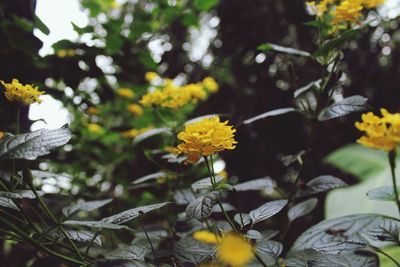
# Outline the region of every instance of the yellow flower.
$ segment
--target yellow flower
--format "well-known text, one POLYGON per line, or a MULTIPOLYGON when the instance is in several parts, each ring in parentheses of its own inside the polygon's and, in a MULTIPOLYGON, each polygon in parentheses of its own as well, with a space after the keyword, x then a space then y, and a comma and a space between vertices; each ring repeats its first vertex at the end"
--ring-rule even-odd
POLYGON ((207 95, 206 91, 203 88, 200 84, 188 84, 182 88, 182 90, 186 90, 190 92, 191 98, 195 100, 202 100, 206 99, 207 95))
POLYGON ((193 239, 197 240, 203 243, 210 244, 217 244, 219 239, 217 235, 211 232, 204 230, 200 230, 202 231, 197 231, 193 233, 193 239))
POLYGON ((187 161, 191 163, 195 163, 203 156, 208 156, 222 151, 226 149, 234 149, 237 142, 234 139, 234 133, 237 131, 231 126, 227 125, 229 121, 221 122, 219 117, 213 117, 211 118, 206 118, 200 121, 186 125, 184 131, 180 132, 177 137, 184 142, 177 146, 177 154, 183 153, 187 155, 187 161))
POLYGON ((146 72, 145 75, 145 80, 149 82, 153 81, 154 79, 159 78, 159 75, 155 72, 146 72))
POLYGON ((92 115, 96 115, 99 114, 100 110, 96 107, 92 106, 93 107, 89 107, 87 110, 87 114, 88 113, 92 115))
POLYGON ((69 56, 73 56, 75 55, 75 51, 74 49, 70 49, 64 50, 66 49, 61 49, 57 51, 56 54, 58 57, 63 58, 69 56))
POLYGON ((359 22, 359 21, 362 16, 362 12, 363 8, 361 0, 343 0, 332 12, 333 20, 332 22, 334 25, 350 23, 355 23, 359 22))
POLYGON ((100 133, 104 130, 103 129, 99 124, 93 123, 91 123, 87 125, 87 129, 91 132, 94 133, 98 134, 96 133, 100 133))
POLYGON ((216 253, 218 261, 229 265, 233 267, 240 267, 245 266, 252 261, 255 257, 253 247, 248 240, 241 236, 233 233, 229 233, 218 243, 217 248, 217 253, 216 253))
POLYGON ((35 102, 40 103, 43 101, 38 97, 43 94, 45 93, 40 91, 39 92, 38 87, 33 87, 33 85, 22 85, 17 79, 13 79, 11 83, 5 83, 4 81, 0 80, 0 81, 5 88, 5 95, 8 100, 12 102, 18 102, 23 105, 29 105, 35 102))
POLYGON ((3 131, 2 133, 0 130, 0 138, 1 140, 4 136, 5 135, 3 131))
POLYGON ((110 5, 111 9, 116 9, 120 8, 121 5, 116 1, 114 1, 116 0, 112 1, 110 5))
POLYGON ((117 89, 116 93, 120 96, 122 97, 131 99, 135 97, 135 95, 133 91, 131 89, 127 88, 120 88, 118 89, 117 89))
POLYGON ((228 175, 227 171, 223 170, 218 173, 216 174, 219 176, 225 179, 227 179, 229 177, 229 173, 228 175))
POLYGON ((135 138, 137 136, 150 130, 154 128, 152 127, 144 127, 146 128, 136 129, 134 128, 127 131, 125 131, 121 133, 123 137, 128 138, 135 138))
POLYGON ((143 109, 140 105, 136 104, 129 104, 127 108, 129 112, 130 112, 135 116, 140 116, 144 113, 143 109))
POLYGON ((335 0, 323 0, 318 3, 318 4, 314 1, 312 1, 306 2, 306 4, 317 16, 318 17, 322 17, 325 13, 325 12, 329 10, 329 5, 334 3, 337 1, 335 0))
POLYGON ((362 0, 363 4, 364 5, 368 8, 374 8, 384 3, 387 0, 362 0))
POLYGON ((370 112, 362 115, 362 122, 356 122, 355 127, 361 131, 365 132, 365 135, 358 139, 357 142, 365 146, 386 151, 390 151, 395 150, 400 143, 400 113, 393 114, 389 113, 386 109, 381 109, 382 117, 379 117, 370 112))
POLYGON ((205 77, 202 82, 204 87, 210 92, 213 93, 218 91, 219 87, 218 83, 216 82, 214 78, 210 77, 205 77))

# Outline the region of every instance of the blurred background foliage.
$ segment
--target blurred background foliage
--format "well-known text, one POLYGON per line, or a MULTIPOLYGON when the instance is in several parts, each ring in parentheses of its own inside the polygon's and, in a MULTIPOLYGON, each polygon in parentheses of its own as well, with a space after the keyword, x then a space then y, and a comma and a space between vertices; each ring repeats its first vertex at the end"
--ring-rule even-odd
MULTIPOLYGON (((148 143, 137 145, 121 134, 131 129, 155 127, 162 123, 154 112, 145 109, 144 116, 135 116, 127 110, 128 105, 137 103, 149 86, 144 74, 151 71, 182 84, 201 82, 207 75, 215 78, 221 89, 204 101, 192 106, 180 120, 212 113, 224 114, 237 129, 238 149, 222 154, 227 171, 233 182, 268 176, 284 186, 293 175, 294 169, 285 167, 281 160, 284 156, 298 153, 306 146, 307 124, 297 112, 244 126, 242 120, 272 109, 293 106, 293 91, 321 77, 322 70, 320 65, 306 58, 280 54, 271 51, 261 52, 256 47, 267 42, 292 47, 311 52, 315 50, 315 29, 304 24, 314 19, 306 14, 303 0, 255 0, 251 1, 229 0, 133 0, 125 1, 99 0, 82 0, 81 5, 90 18, 86 27, 72 26, 79 36, 76 41, 63 40, 53 44, 54 53, 40 57, 41 42, 33 33, 34 28, 48 35, 48 29, 35 14, 35 0, 17 0, 13 1, 0 1, 0 38, 1 78, 5 82, 17 77, 21 82, 36 84, 54 98, 61 101, 70 114, 74 138, 63 150, 53 153, 43 163, 32 163, 34 169, 64 174, 72 180, 67 183, 49 181, 47 190, 66 193, 73 199, 78 195, 88 199, 114 197, 121 206, 128 207, 150 203, 165 198, 169 179, 176 179, 173 175, 161 180, 154 186, 142 188, 131 184, 136 178, 159 171, 159 164, 172 172, 186 167, 161 159, 150 152, 160 140, 155 139, 148 143), (119 95, 118 88, 128 88, 136 95, 131 98, 119 95)), ((338 97, 358 94, 368 97, 372 109, 386 107, 392 112, 399 112, 400 56, 399 50, 400 34, 396 10, 388 10, 383 7, 380 16, 375 10, 369 13, 370 26, 345 48, 343 67, 347 78, 342 81, 344 85, 338 97)), ((359 136, 353 125, 359 115, 354 115, 338 120, 331 120, 320 124, 312 141, 312 151, 305 177, 312 178, 322 173, 337 174, 350 183, 357 183, 357 173, 342 172, 322 160, 330 153, 343 145, 353 142, 359 136)), ((13 131, 15 112, 1 93, 0 100, 0 124, 3 131, 13 131)), ((296 222, 289 235, 293 237, 324 217, 324 208, 322 204, 314 213, 296 222)), ((259 196, 251 196, 254 201, 240 202, 248 196, 240 195, 237 202, 240 209, 252 209, 260 204, 259 196)), ((29 129, 28 109, 22 111, 24 130, 29 129)))

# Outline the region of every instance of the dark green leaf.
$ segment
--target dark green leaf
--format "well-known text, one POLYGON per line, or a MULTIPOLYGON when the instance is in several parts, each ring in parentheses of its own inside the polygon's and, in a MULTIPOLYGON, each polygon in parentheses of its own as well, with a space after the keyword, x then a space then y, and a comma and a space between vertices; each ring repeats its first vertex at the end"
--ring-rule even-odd
POLYGON ((107 229, 120 230, 120 229, 131 230, 132 232, 132 229, 126 226, 98 221, 83 221, 70 220, 63 222, 64 225, 79 226, 83 226, 91 228, 107 229))
POLYGON ((324 121, 336 118, 345 116, 354 112, 364 111, 367 107, 367 103, 368 99, 362 96, 356 95, 355 96, 347 97, 340 101, 335 103, 321 111, 321 112, 318 117, 319 121, 324 121))
POLYGON ((276 241, 272 240, 261 240, 263 241, 258 241, 256 244, 256 249, 257 253, 262 254, 266 254, 270 255, 274 257, 278 257, 282 252, 283 248, 283 245, 280 243, 276 241))
POLYGON ((252 222, 251 218, 250 218, 249 214, 245 213, 241 213, 240 215, 239 213, 234 216, 234 220, 237 224, 241 226, 245 226, 251 224, 252 222))
POLYGON ((318 200, 319 199, 313 198, 312 198, 305 201, 299 203, 290 208, 288 212, 288 217, 290 221, 293 221, 298 218, 308 214, 309 213, 317 206, 318 200))
MULTIPOLYGON (((383 186, 385 187, 381 187, 368 191, 367 194, 368 198, 372 200, 392 201, 395 201, 396 199, 396 198, 393 186, 383 186)), ((400 191, 400 187, 399 186, 397 190, 400 191)))
POLYGON ((172 133, 170 129, 168 128, 156 128, 158 129, 153 129, 139 135, 135 137, 134 142, 134 144, 137 144, 147 139, 156 135, 162 134, 166 134, 171 135, 172 133))
MULTIPOLYGON (((91 242, 95 236, 96 235, 92 232, 86 231, 66 231, 67 234, 69 238, 75 241, 80 242, 91 242)), ((57 231, 51 233, 53 237, 60 239, 60 238, 63 239, 65 238, 63 234, 57 231)), ((101 246, 102 246, 101 237, 102 236, 97 235, 93 242, 98 245, 101 246)))
POLYGON ((53 130, 44 129, 29 133, 14 136, 10 134, 6 134, 0 141, 0 158, 17 159, 24 159, 33 160, 40 156, 42 156, 50 153, 51 150, 57 147, 61 146, 65 144, 69 141, 71 137, 71 133, 68 127, 65 126, 59 129, 53 130))
POLYGON ((263 51, 272 50, 278 52, 292 55, 308 57, 312 55, 311 54, 307 52, 292 48, 269 43, 265 43, 267 44, 258 45, 257 50, 263 51))
POLYGON ((267 189, 271 189, 275 187, 275 182, 269 177, 264 177, 266 178, 261 178, 245 182, 237 184, 234 186, 232 187, 237 191, 247 191, 254 190, 259 191, 267 189))
POLYGON ((203 261, 210 259, 215 253, 215 246, 211 244, 207 244, 197 241, 190 237, 184 237, 177 242, 174 247, 174 256, 178 259, 183 262, 187 262, 197 264, 203 261))
POLYGON ((207 11, 219 4, 219 0, 194 0, 194 5, 198 10, 203 11, 207 11))
POLYGON ((313 179, 307 183, 305 188, 300 189, 297 193, 296 197, 302 197, 327 191, 335 188, 342 187, 346 186, 346 183, 345 183, 341 180, 335 177, 328 175, 322 175, 324 176, 320 176, 313 179))
POLYGON ((186 209, 186 213, 187 217, 197 219, 201 221, 205 220, 211 215, 213 206, 217 203, 218 199, 220 193, 215 191, 214 191, 198 198, 189 204, 186 209))
MULTIPOLYGON (((36 197, 32 190, 18 190, 14 192, 0 192, 0 197, 4 197, 14 199, 36 199, 36 197)), ((43 196, 44 194, 45 193, 41 191, 37 191, 37 193, 39 196, 43 196)))
POLYGON ((323 57, 328 55, 332 50, 336 49, 340 50, 340 46, 347 41, 355 38, 358 32, 358 30, 347 30, 342 33, 338 36, 324 43, 313 55, 313 57, 323 57))
POLYGON ((275 201, 267 202, 258 208, 254 210, 250 211, 249 215, 252 220, 253 224, 255 224, 262 221, 267 219, 278 213, 287 205, 288 201, 286 200, 277 200, 275 201))
POLYGON ((277 116, 291 112, 295 112, 296 110, 293 108, 280 108, 282 109, 278 109, 266 112, 251 118, 244 121, 243 120, 243 124, 250 124, 258 120, 263 119, 269 117, 277 116))
POLYGON ((136 260, 144 260, 144 258, 147 252, 148 252, 148 248, 144 246, 139 246, 137 244, 133 245, 129 245, 123 246, 112 251, 106 254, 105 257, 109 259, 117 259, 136 260))
POLYGON ((34 21, 36 28, 37 28, 43 33, 46 35, 49 35, 50 34, 50 30, 49 29, 42 21, 37 15, 34 15, 34 21))
POLYGON ((247 238, 253 240, 259 240, 263 238, 262 234, 258 231, 254 230, 249 230, 243 235, 247 238))
POLYGON ((19 210, 18 208, 12 199, 4 197, 0 197, 0 206, 2 207, 9 208, 17 210, 19 210))
POLYGON ((79 203, 71 206, 66 207, 62 209, 63 214, 67 217, 79 211, 84 211, 89 212, 100 208, 108 204, 113 200, 111 199, 107 199, 105 200, 91 201, 79 203))
MULTIPOLYGON (((209 188, 213 187, 212 186, 211 182, 210 177, 209 177, 202 179, 194 183, 193 183, 191 187, 195 190, 199 190, 209 188)), ((222 177, 217 175, 216 177, 215 175, 215 182, 218 183, 225 179, 222 177)))

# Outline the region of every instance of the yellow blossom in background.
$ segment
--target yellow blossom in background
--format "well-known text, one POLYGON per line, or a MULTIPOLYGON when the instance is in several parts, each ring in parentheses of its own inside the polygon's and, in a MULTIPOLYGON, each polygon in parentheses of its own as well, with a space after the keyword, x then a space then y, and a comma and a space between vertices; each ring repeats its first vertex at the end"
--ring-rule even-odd
POLYGON ((116 93, 120 96, 122 97, 131 99, 135 97, 135 95, 133 91, 131 89, 127 88, 120 88, 116 90, 116 93))
POLYGON ((98 134, 96 133, 100 133, 104 130, 103 129, 99 124, 93 123, 91 123, 87 125, 87 129, 91 132, 94 133, 98 134))
POLYGON ((4 136, 5 135, 3 131, 2 133, 0 130, 0 138, 1 140, 4 136))
POLYGON ((362 17, 362 12, 363 8, 361 0, 344 0, 340 2, 340 3, 332 12, 333 19, 332 23, 336 25, 338 24, 351 23, 355 23, 359 22, 362 17))
POLYGON ((127 131, 122 132, 121 135, 126 138, 134 138, 141 134, 142 134, 154 128, 152 127, 144 127, 146 128, 136 129, 134 128, 127 131))
POLYGON ((99 114, 100 110, 96 107, 92 107, 94 106, 90 107, 87 109, 87 113, 92 114, 90 115, 95 115, 99 114))
POLYGON ((312 1, 306 2, 306 4, 317 16, 318 17, 322 17, 329 9, 329 5, 334 3, 337 1, 335 0, 323 0, 318 3, 317 3, 314 1, 312 1))
POLYGON ((217 252, 216 254, 218 261, 229 265, 233 267, 240 267, 245 266, 252 261, 255 257, 253 246, 251 244, 248 240, 241 236, 233 233, 229 233, 218 243, 217 248, 217 252))
POLYGON ((188 162, 195 163, 203 156, 209 156, 227 149, 234 149, 237 142, 234 139, 234 133, 237 131, 231 126, 227 125, 229 121, 221 122, 219 117, 213 117, 211 118, 204 118, 203 120, 186 125, 184 131, 180 132, 177 137, 184 142, 177 146, 176 153, 179 154, 186 154, 188 162))
POLYGON ((362 4, 366 6, 368 8, 374 8, 384 3, 387 0, 362 0, 362 4))
POLYGON ((38 87, 33 87, 33 85, 22 85, 17 79, 13 79, 11 83, 6 83, 0 79, 0 83, 5 87, 5 95, 8 100, 12 102, 18 102, 23 105, 29 105, 36 102, 41 104, 42 100, 38 97, 45 93, 38 90, 38 87))
POLYGON ((207 77, 203 79, 202 83, 203 85, 206 89, 207 90, 212 93, 217 92, 219 90, 219 86, 217 82, 216 82, 214 78, 210 77, 207 77))
POLYGON ((217 235, 209 231, 203 230, 199 231, 194 232, 192 236, 193 238, 194 239, 203 243, 210 244, 217 244, 219 239, 217 235))
POLYGON ((197 100, 202 100, 206 99, 207 95, 207 92, 204 90, 202 85, 197 83, 198 84, 189 84, 183 87, 182 90, 186 90, 189 91, 191 98, 197 100))
POLYGON ((74 54, 76 54, 74 49, 70 49, 64 50, 66 49, 61 49, 57 51, 56 54, 59 58, 63 58, 68 56, 71 57, 76 55, 74 54))
POLYGON ((227 179, 229 176, 227 172, 228 171, 223 170, 219 172, 215 175, 217 175, 225 179, 227 179))
POLYGON ((121 5, 115 0, 113 1, 112 1, 110 5, 111 9, 117 9, 121 7, 121 5))
POLYGON ((143 107, 137 104, 129 104, 127 108, 129 112, 133 114, 135 116, 141 116, 144 112, 143 108, 141 108, 143 107))
POLYGON ((400 113, 393 114, 389 113, 386 109, 381 109, 382 118, 370 112, 362 115, 362 122, 356 122, 355 127, 361 131, 365 132, 365 135, 358 139, 357 142, 362 145, 369 147, 386 151, 390 151, 395 150, 400 143, 400 113))
POLYGON ((146 72, 145 75, 145 80, 149 82, 153 81, 155 79, 159 78, 159 75, 155 72, 146 72))

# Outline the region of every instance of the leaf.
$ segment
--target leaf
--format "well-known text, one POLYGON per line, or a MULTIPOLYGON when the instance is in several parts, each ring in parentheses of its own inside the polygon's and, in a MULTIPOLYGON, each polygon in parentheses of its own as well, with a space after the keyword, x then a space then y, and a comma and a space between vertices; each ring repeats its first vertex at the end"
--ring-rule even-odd
POLYGON ((51 150, 57 147, 61 146, 65 144, 69 141, 71 137, 71 133, 67 125, 61 128, 53 130, 43 129, 29 133, 13 136, 15 135, 7 134, 0 140, 0 158, 7 159, 24 159, 33 160, 40 156, 42 156, 50 153, 51 150))
POLYGON ((249 214, 245 213, 241 213, 240 215, 239 213, 234 216, 234 220, 237 224, 241 226, 245 226, 250 224, 252 223, 252 219, 250 218, 249 214))
POLYGON ((194 5, 198 10, 203 11, 207 11, 219 4, 219 0, 195 0, 194 3, 194 5))
MULTIPOLYGON (((193 190, 199 190, 208 188, 212 187, 211 181, 209 176, 206 178, 202 179, 192 184, 191 186, 193 190)), ((223 180, 224 180, 224 178, 220 176, 216 175, 215 178, 215 182, 218 183, 223 180)))
POLYGON ((19 210, 15 203, 9 198, 4 197, 0 197, 0 206, 2 207, 9 208, 17 210, 19 210))
POLYGON ((137 144, 147 139, 156 135, 163 134, 167 134, 171 135, 172 133, 170 129, 168 128, 157 128, 145 132, 135 137, 133 143, 136 144, 137 144))
POLYGON ((280 108, 282 109, 277 109, 273 110, 260 114, 256 116, 243 121, 243 124, 250 124, 258 120, 263 119, 269 117, 277 116, 291 112, 295 112, 296 110, 293 108, 280 108))
POLYGON ((323 221, 313 226, 304 232, 294 243, 290 251, 299 251, 307 249, 322 250, 326 253, 333 254, 337 254, 338 248, 337 246, 330 251, 326 248, 331 244, 337 244, 340 242, 343 248, 346 244, 350 246, 353 243, 365 244, 365 240, 362 235, 366 235, 372 230, 376 229, 386 221, 395 221, 394 219, 374 214, 359 214, 357 215, 351 215, 328 220, 323 221))
POLYGON ((320 87, 322 80, 323 79, 318 79, 318 80, 310 82, 310 83, 294 91, 294 97, 296 98, 300 95, 309 90, 315 86, 320 87))
POLYGON ((202 243, 190 237, 184 237, 174 244, 174 256, 179 260, 183 262, 187 262, 197 264, 206 260, 212 258, 215 253, 215 245, 202 243))
POLYGON ((324 254, 311 249, 300 251, 294 253, 290 253, 285 261, 285 266, 290 267, 309 267, 313 266, 318 267, 374 267, 378 266, 378 261, 376 256, 372 256, 360 255, 353 253, 344 254, 336 255, 324 254))
POLYGON ((112 202, 112 199, 108 199, 104 200, 101 200, 84 202, 69 206, 62 209, 62 211, 65 217, 67 217, 79 211, 84 211, 89 212, 100 208, 112 202))
POLYGON ((289 200, 277 200, 275 201, 267 202, 258 208, 254 210, 250 211, 249 215, 253 222, 253 224, 260 222, 269 218, 281 211, 287 204, 289 200))
POLYGON ((313 179, 307 183, 305 188, 299 190, 296 195, 298 197, 302 197, 327 191, 335 188, 342 187, 348 185, 341 180, 335 177, 328 175, 323 175, 313 179))
MULTIPOLYGON (((0 197, 4 197, 14 199, 36 199, 36 197, 32 190, 18 190, 14 192, 6 192, 0 191, 0 197)), ((37 193, 39 196, 43 196, 44 194, 45 193, 41 191, 37 191, 37 193)))
POLYGON ((384 218, 382 223, 376 228, 375 228, 371 230, 366 234, 372 239, 378 241, 384 241, 393 242, 398 244, 399 242, 399 234, 400 222, 389 219, 384 218))
POLYGON ((244 235, 246 238, 254 240, 258 240, 262 239, 263 236, 262 235, 259 231, 253 230, 248 230, 244 235))
POLYGON ((186 125, 198 122, 204 119, 208 118, 212 118, 217 116, 221 116, 223 114, 207 114, 209 115, 198 116, 200 117, 193 118, 185 122, 184 125, 186 125))
POLYGON ((266 254, 270 255, 274 257, 278 257, 282 252, 283 248, 283 245, 280 243, 276 241, 272 240, 261 240, 263 241, 258 241, 255 246, 256 246, 256 249, 257 253, 262 254, 266 254))
POLYGON ((130 209, 120 213, 102 219, 101 222, 116 224, 122 224, 140 216, 140 215, 145 214, 154 210, 159 209, 165 206, 166 205, 172 203, 170 202, 162 202, 164 203, 155 204, 136 208, 130 209))
POLYGON ((64 225, 81 226, 89 227, 92 228, 109 229, 118 230, 123 229, 132 231, 132 229, 126 226, 115 224, 98 221, 82 221, 72 220, 68 220, 63 222, 64 225))
POLYGON ((313 55, 313 57, 322 57, 326 56, 333 50, 337 48, 345 42, 354 38, 357 34, 358 30, 346 30, 338 36, 324 43, 313 55))
MULTIPOLYGON (((367 194, 368 198, 372 200, 391 201, 396 201, 396 198, 393 186, 383 186, 385 187, 381 187, 373 189, 367 192, 367 194)), ((396 187, 399 188, 396 190, 400 191, 400 187, 396 187)))
MULTIPOLYGON (((377 201, 368 199, 366 193, 371 190, 383 186, 392 185, 390 170, 386 152, 366 148, 359 145, 348 145, 334 152, 326 158, 327 162, 340 169, 344 172, 352 174, 359 178, 362 182, 352 186, 336 189, 328 193, 325 203, 325 217, 329 219, 353 214, 366 213, 373 213, 390 216, 398 216, 398 212, 396 204, 390 201, 377 201)), ((396 158, 396 164, 400 167, 400 160, 396 158)), ((400 179, 398 174, 397 184, 400 184, 400 179)))
POLYGON ((174 196, 173 197, 176 203, 177 204, 182 205, 186 205, 196 200, 196 197, 192 191, 188 189, 178 189, 174 194, 174 196))
POLYGON ((333 104, 321 111, 321 112, 318 117, 319 122, 320 121, 324 121, 336 118, 345 116, 351 113, 366 110, 367 106, 368 99, 362 96, 356 95, 348 97, 342 100, 333 104))
POLYGON ((150 180, 161 178, 166 176, 166 173, 161 171, 159 172, 153 173, 139 178, 132 182, 132 184, 137 184, 149 181, 150 180))
POLYGON ((266 178, 261 178, 245 182, 237 184, 234 186, 232 187, 237 191, 248 191, 253 190, 260 191, 262 190, 271 188, 271 189, 275 187, 275 182, 269 177, 264 177, 266 178))
MULTIPOLYGON (((234 211, 237 209, 234 206, 228 203, 221 203, 225 211, 234 211)), ((219 213, 224 212, 220 209, 222 208, 217 204, 215 204, 212 209, 212 213, 219 213)))
MULTIPOLYGON (((72 230, 66 231, 66 232, 69 238, 75 241, 80 242, 91 242, 95 236, 96 235, 92 232, 86 231, 70 231, 72 230)), ((55 231, 50 234, 54 237, 64 239, 65 237, 63 234, 57 231, 55 231)), ((99 246, 102 246, 101 237, 97 235, 93 242, 99 246)))
POLYGON ((316 207, 318 203, 318 199, 314 198, 312 198, 297 204, 290 208, 288 212, 288 217, 290 221, 293 221, 298 218, 308 214, 309 213, 316 207))
POLYGON ((106 254, 105 257, 109 259, 117 259, 136 260, 144 260, 145 255, 148 251, 147 247, 143 246, 138 246, 136 243, 135 245, 131 245, 123 246, 112 251, 106 254))
POLYGON ((220 193, 215 191, 214 191, 198 198, 189 204, 186 209, 186 213, 187 217, 197 219, 201 221, 205 220, 211 215, 213 206, 217 203, 218 199, 220 193))
POLYGON ((264 51, 272 50, 274 51, 292 55, 308 57, 312 55, 311 54, 305 51, 300 50, 292 48, 269 43, 264 43, 266 44, 259 45, 257 48, 257 50, 264 51))
POLYGON ((34 21, 36 28, 40 30, 43 34, 48 35, 50 34, 50 30, 49 29, 37 15, 35 13, 34 17, 34 21))
POLYGON ((48 178, 63 179, 67 179, 70 180, 73 178, 69 175, 65 174, 58 174, 50 172, 38 170, 31 170, 32 176, 35 178, 41 178, 39 179, 48 178))
POLYGON ((262 232, 263 238, 264 240, 268 240, 271 239, 279 234, 279 231, 278 230, 268 229, 263 231, 262 232))

